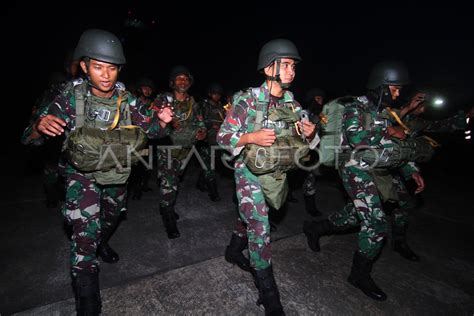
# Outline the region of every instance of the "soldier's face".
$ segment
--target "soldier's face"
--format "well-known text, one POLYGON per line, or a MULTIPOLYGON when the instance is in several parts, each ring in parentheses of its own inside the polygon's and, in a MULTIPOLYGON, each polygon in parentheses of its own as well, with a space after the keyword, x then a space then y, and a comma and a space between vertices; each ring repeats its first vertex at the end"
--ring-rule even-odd
POLYGON ((141 89, 142 95, 146 97, 150 97, 152 95, 153 91, 151 87, 147 86, 142 86, 141 89))
POLYGON ((175 78, 175 90, 182 93, 187 92, 187 91, 190 87, 190 80, 188 76, 186 75, 180 75, 175 78))
MULTIPOLYGON (((290 83, 294 80, 296 63, 293 59, 285 58, 281 58, 280 67, 280 78, 282 83, 290 83)), ((276 72, 277 63, 276 62, 266 68, 265 69, 265 73, 269 76, 275 76, 276 72)))
POLYGON ((402 86, 395 86, 389 85, 389 92, 390 90, 392 100, 396 100, 400 95, 400 92, 402 88, 402 86))
POLYGON ((315 96, 314 99, 318 104, 323 105, 324 99, 324 97, 320 96, 315 96))
POLYGON ((92 89, 98 90, 101 92, 109 92, 113 90, 118 77, 119 71, 119 66, 117 65, 99 61, 91 59, 88 66, 84 61, 81 61, 81 67, 85 73, 89 75, 91 81, 94 87, 92 89))
POLYGON ((219 93, 213 92, 209 94, 210 98, 215 102, 219 102, 221 99, 222 95, 219 93))

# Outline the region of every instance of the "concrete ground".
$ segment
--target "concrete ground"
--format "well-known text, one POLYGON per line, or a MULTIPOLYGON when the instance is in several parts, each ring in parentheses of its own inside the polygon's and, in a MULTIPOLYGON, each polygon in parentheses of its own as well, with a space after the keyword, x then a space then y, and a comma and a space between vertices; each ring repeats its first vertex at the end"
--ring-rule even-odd
MULTIPOLYGON (((435 314, 474 315, 474 245, 471 240, 474 230, 474 209, 471 202, 473 167, 467 164, 474 157, 472 151, 457 164, 452 164, 444 151, 425 169, 427 188, 423 195, 424 205, 412 213, 408 236, 410 244, 423 260, 419 263, 408 262, 386 246, 374 268, 373 277, 389 298, 384 302, 374 302, 346 282, 356 242, 356 234, 340 235, 322 238, 322 252, 316 254, 308 248, 302 230, 303 221, 310 218, 304 210, 301 188, 296 188, 295 195, 300 202, 288 204, 287 210, 276 214, 279 219, 276 232, 272 233, 275 277, 279 286, 285 311, 289 315, 340 314, 435 314)), ((160 314, 263 315, 263 308, 255 305, 257 293, 250 275, 227 263, 222 256, 229 241, 236 215, 232 199, 232 179, 224 177, 218 180, 222 201, 215 203, 211 202, 206 194, 195 190, 198 169, 191 164, 182 185, 176 208, 181 217, 178 223, 182 238, 168 241, 158 210, 157 187, 153 181, 153 192, 145 193, 141 200, 130 200, 128 210, 110 243, 120 255, 120 261, 113 265, 102 263, 100 276, 104 315, 128 314, 139 315, 160 314)), ((63 228, 60 210, 46 208, 42 201, 41 178, 37 175, 25 175, 18 177, 5 177, 11 184, 1 200, 0 242, 0 314, 5 315, 16 313, 27 315, 74 315, 74 303, 68 268, 69 243, 63 228)), ((338 181, 332 178, 321 178, 318 182, 318 205, 326 216, 344 204, 338 181)))

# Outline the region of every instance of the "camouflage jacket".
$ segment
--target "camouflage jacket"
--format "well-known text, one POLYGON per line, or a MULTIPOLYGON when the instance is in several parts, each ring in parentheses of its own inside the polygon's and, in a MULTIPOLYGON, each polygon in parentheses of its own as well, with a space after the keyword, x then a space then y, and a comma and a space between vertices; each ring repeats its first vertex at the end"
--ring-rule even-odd
MULTIPOLYGON (((243 167, 243 158, 240 154, 244 147, 237 145, 242 135, 249 133, 254 131, 257 110, 256 103, 262 104, 268 104, 268 108, 289 106, 293 105, 297 114, 302 110, 298 102, 294 100, 293 94, 289 91, 285 91, 283 97, 278 99, 270 97, 268 87, 266 82, 258 88, 248 89, 244 91, 236 93, 233 98, 232 106, 219 130, 217 137, 217 142, 221 147, 230 151, 234 157, 239 156, 235 163, 235 168, 243 167)), ((262 109, 257 109, 261 111, 262 109)))
MULTIPOLYGON (((361 96, 356 98, 348 97, 347 100, 341 99, 342 103, 346 104, 343 114, 342 128, 343 136, 342 146, 354 149, 368 147, 380 149, 388 148, 392 148, 394 144, 388 133, 387 127, 393 125, 393 122, 385 117, 383 111, 377 113, 376 105, 365 96, 361 96)), ((399 169, 404 177, 408 177, 419 171, 413 162, 409 162, 399 169)))
POLYGON ((214 129, 218 130, 224 119, 226 115, 226 113, 222 103, 217 103, 210 99, 204 99, 200 105, 202 115, 207 129, 214 129))
MULTIPOLYGON (((62 119, 66 122, 65 132, 66 138, 75 127, 76 107, 76 100, 74 88, 79 85, 88 85, 87 81, 80 79, 69 82, 61 93, 55 97, 51 103, 43 109, 38 117, 44 116, 48 114, 52 114, 62 119)), ((159 121, 153 110, 147 113, 144 111, 145 107, 141 107, 137 102, 136 98, 131 95, 120 82, 117 82, 115 92, 114 90, 113 100, 117 100, 120 92, 122 95, 122 102, 127 102, 129 105, 131 120, 132 124, 142 127, 150 138, 158 138, 164 136, 164 130, 160 128, 159 121)), ((35 140, 31 140, 31 130, 24 132, 23 143, 28 144, 39 145, 43 143, 47 136, 43 136, 35 140)), ((86 91, 90 91, 88 86, 86 91)), ((112 118, 115 113, 111 113, 112 118)))
MULTIPOLYGON (((202 114, 200 110, 199 105, 191 95, 185 101, 179 101, 170 93, 165 93, 157 96, 153 102, 153 107, 158 108, 169 105, 173 106, 174 116, 173 121, 167 126, 167 132, 171 137, 173 139, 179 139, 179 137, 175 137, 177 133, 180 133, 185 127, 189 127, 194 130, 201 129, 205 129, 205 125, 202 114)), ((173 144, 177 146, 181 144, 173 144)))
POLYGON ((42 117, 47 115, 49 106, 56 96, 60 94, 65 87, 67 83, 61 83, 59 84, 55 84, 50 86, 36 102, 32 109, 32 114, 29 121, 28 125, 25 129, 21 137, 21 143, 25 145, 33 144, 34 145, 39 145, 43 144, 43 138, 33 141, 30 138, 33 131, 33 127, 37 120, 42 117))

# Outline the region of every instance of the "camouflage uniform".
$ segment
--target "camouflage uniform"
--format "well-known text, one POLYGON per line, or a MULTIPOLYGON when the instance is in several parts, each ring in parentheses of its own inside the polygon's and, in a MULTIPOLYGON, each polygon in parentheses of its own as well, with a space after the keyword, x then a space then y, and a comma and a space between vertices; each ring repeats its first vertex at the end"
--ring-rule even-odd
MULTIPOLYGON (((87 271, 93 273, 98 270, 99 263, 96 257, 97 246, 105 236, 111 233, 115 226, 121 211, 125 210, 126 185, 113 185, 103 186, 96 183, 91 174, 81 172, 65 161, 62 172, 66 177, 66 196, 62 211, 64 216, 73 225, 73 233, 71 245, 71 265, 73 276, 82 271, 87 271)), ((77 80, 68 84, 62 94, 58 95, 49 107, 48 114, 52 114, 64 120, 67 124, 65 128, 66 137, 75 128, 76 108, 76 99, 74 88, 79 85, 86 91, 88 91, 85 112, 88 113, 87 103, 101 102, 113 104, 117 102, 118 94, 122 93, 122 110, 128 102, 132 124, 141 126, 147 133, 149 137, 159 137, 163 135, 163 130, 159 127, 157 115, 147 116, 138 110, 135 98, 125 91, 125 87, 118 82, 113 96, 110 100, 90 95, 87 81, 77 80)), ((115 113, 111 112, 107 121, 92 113, 88 115, 83 125, 101 126, 111 126, 115 113)), ((30 143, 29 138, 24 141, 30 143)))
POLYGON ((300 111, 300 105, 294 100, 292 92, 286 91, 283 97, 279 99, 269 96, 269 92, 266 82, 259 88, 246 91, 239 95, 234 96, 233 105, 220 128, 217 137, 217 141, 219 145, 231 151, 232 155, 238 157, 235 162, 235 179, 240 217, 233 233, 241 238, 248 238, 248 248, 250 256, 250 264, 256 270, 262 270, 268 268, 271 264, 270 229, 268 214, 269 208, 266 203, 259 180, 254 174, 249 171, 243 160, 241 153, 244 147, 237 147, 240 137, 244 134, 253 132, 255 124, 256 114, 256 99, 262 103, 269 103, 269 109, 273 107, 282 107, 291 105, 295 106, 296 111, 300 111))
MULTIPOLYGON (((330 222, 336 227, 361 226, 358 238, 358 251, 369 259, 374 259, 380 251, 384 239, 387 235, 388 227, 385 213, 382 206, 382 202, 390 200, 390 197, 381 196, 376 182, 377 175, 373 172, 382 173, 392 176, 393 188, 397 191, 391 196, 399 202, 399 208, 394 212, 395 224, 399 226, 405 226, 407 214, 405 209, 407 197, 407 191, 403 183, 400 179, 399 172, 406 178, 419 171, 413 163, 409 163, 398 169, 373 170, 365 163, 354 160, 340 159, 340 174, 345 188, 352 201, 347 204, 342 211, 329 216, 330 222)), ((348 146, 352 149, 362 146, 368 146, 387 149, 394 146, 393 142, 389 136, 386 127, 392 125, 390 121, 381 118, 373 103, 364 96, 345 106, 343 117, 343 141, 342 146, 348 146)))
MULTIPOLYGON (((203 186, 207 182, 216 181, 215 171, 211 164, 211 146, 216 146, 217 144, 216 138, 220 127, 226 115, 225 110, 220 102, 216 102, 210 99, 204 99, 201 105, 201 109, 204 121, 207 131, 207 136, 205 141, 198 142, 198 147, 199 153, 204 162, 207 170, 201 171, 198 182, 198 187, 203 186)), ((218 154, 217 150, 214 154, 218 154)))
MULTIPOLYGON (((171 149, 171 162, 168 158, 169 150, 158 150, 157 167, 158 165, 158 177, 160 186, 159 193, 161 207, 174 206, 178 190, 179 178, 183 171, 181 166, 182 160, 186 158, 190 152, 195 142, 195 132, 200 128, 205 128, 204 122, 198 106, 193 97, 189 97, 183 101, 176 100, 171 94, 166 95, 173 100, 172 105, 174 109, 175 117, 169 128, 169 136, 172 146, 182 146, 177 149, 171 149)), ((163 96, 158 96, 153 103, 157 106, 163 106, 164 99, 163 96)))

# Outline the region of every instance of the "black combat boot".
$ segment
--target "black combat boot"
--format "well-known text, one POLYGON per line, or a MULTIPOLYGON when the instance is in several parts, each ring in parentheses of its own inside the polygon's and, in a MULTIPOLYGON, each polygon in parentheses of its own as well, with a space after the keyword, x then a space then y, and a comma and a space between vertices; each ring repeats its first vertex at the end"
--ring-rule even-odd
POLYGON ((320 216, 322 215, 320 211, 318 209, 315 202, 315 195, 304 195, 305 204, 306 212, 310 215, 314 217, 320 216))
POLYGON ((358 251, 356 251, 353 258, 353 262, 351 272, 348 278, 348 282, 354 286, 359 289, 366 295, 374 300, 383 301, 387 299, 387 295, 377 286, 371 277, 371 273, 374 261, 374 260, 365 257, 358 251))
POLYGON ((237 263, 238 267, 245 271, 250 272, 250 264, 249 260, 243 255, 242 251, 248 246, 248 242, 246 238, 242 238, 236 235, 237 234, 232 234, 230 244, 226 247, 225 254, 225 260, 230 263, 235 265, 237 263))
POLYGON ((391 241, 392 249, 400 254, 404 258, 410 261, 419 262, 420 260, 419 256, 413 252, 411 248, 408 246, 406 238, 406 227, 399 227, 393 224, 391 228, 392 228, 392 239, 391 241))
POLYGON ((113 264, 119 261, 119 257, 118 253, 111 248, 108 243, 110 238, 116 227, 118 221, 118 217, 112 224, 108 225, 103 225, 101 233, 101 241, 98 246, 96 254, 101 258, 103 262, 109 263, 113 264))
POLYGON ((173 239, 178 238, 180 237, 180 233, 177 227, 177 222, 176 215, 177 215, 174 211, 174 206, 167 206, 165 207, 161 207, 161 213, 164 225, 169 239, 173 239))
POLYGON ((72 277, 72 285, 75 296, 76 310, 78 316, 91 316, 100 314, 102 305, 99 284, 98 272, 91 273, 86 271, 82 271, 76 275, 72 277))
POLYGON ((303 231, 307 238, 308 245, 310 249, 316 252, 320 252, 320 244, 319 240, 321 236, 330 235, 335 233, 335 228, 333 224, 327 219, 319 221, 304 221, 303 231))
POLYGON ((254 274, 255 280, 259 294, 257 305, 263 304, 265 311, 265 315, 285 315, 280 299, 280 295, 275 281, 272 266, 270 266, 263 270, 255 270, 254 274))
POLYGON ((206 182, 206 186, 208 190, 209 194, 208 194, 211 200, 211 201, 216 202, 221 200, 217 189, 217 183, 215 179, 213 178, 211 179, 207 179, 206 182))

